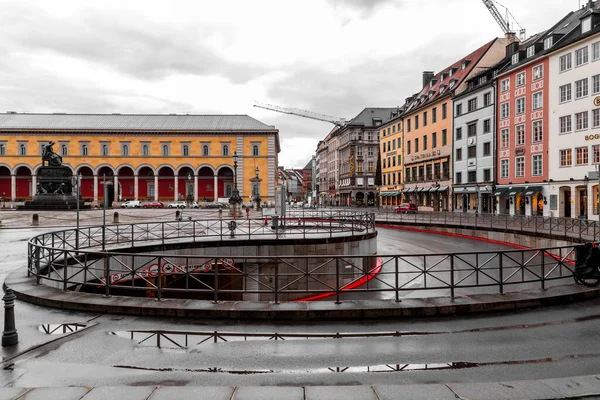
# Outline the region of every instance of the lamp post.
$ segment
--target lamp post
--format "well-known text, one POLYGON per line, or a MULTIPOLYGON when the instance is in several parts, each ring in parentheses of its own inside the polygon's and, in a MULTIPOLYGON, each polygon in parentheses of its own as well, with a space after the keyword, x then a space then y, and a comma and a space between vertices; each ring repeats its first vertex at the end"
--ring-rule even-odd
POLYGON ((255 168, 256 184, 256 191, 254 199, 256 202, 256 210, 260 212, 260 205, 261 201, 260 194, 260 187, 259 168, 257 167, 255 168))
MULTIPOLYGON (((587 175, 585 175, 584 178, 584 187, 585 185, 583 197, 584 201, 584 211, 582 215, 584 219, 587 219, 588 198, 588 185, 589 179, 587 175)), ((581 204, 580 207, 581 209, 581 204)))
POLYGON ((237 152, 234 152, 233 158, 234 178, 234 187, 232 191, 232 195, 229 200, 229 202, 232 206, 233 212, 233 217, 236 218, 237 216, 236 210, 237 204, 241 203, 242 198, 241 200, 237 186, 237 173, 238 157, 237 152))
POLYGON ((191 173, 188 173, 187 176, 186 196, 186 199, 188 203, 188 206, 191 207, 191 204, 193 196, 193 190, 194 192, 192 185, 192 177, 191 173))

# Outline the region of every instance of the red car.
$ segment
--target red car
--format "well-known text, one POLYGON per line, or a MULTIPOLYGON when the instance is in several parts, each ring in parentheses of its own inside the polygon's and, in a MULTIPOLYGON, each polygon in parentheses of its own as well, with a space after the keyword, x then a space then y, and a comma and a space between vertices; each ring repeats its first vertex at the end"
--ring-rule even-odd
POLYGON ((415 204, 409 203, 405 203, 401 204, 395 208, 395 211, 401 213, 417 213, 418 209, 418 208, 415 204))
POLYGON ((147 202, 149 203, 144 203, 142 206, 142 208, 163 208, 164 206, 165 205, 161 202, 147 202))

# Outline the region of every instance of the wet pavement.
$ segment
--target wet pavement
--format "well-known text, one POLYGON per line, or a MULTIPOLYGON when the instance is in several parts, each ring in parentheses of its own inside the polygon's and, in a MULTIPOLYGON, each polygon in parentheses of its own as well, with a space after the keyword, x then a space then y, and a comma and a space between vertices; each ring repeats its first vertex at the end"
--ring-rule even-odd
MULTIPOLYGON (((600 361, 598 320, 600 316, 600 299, 573 304, 476 316, 451 316, 422 319, 328 322, 265 322, 139 317, 48 309, 17 301, 15 309, 20 343, 16 346, 2 349, 2 361, 0 398, 16 398, 27 391, 27 398, 63 399, 114 398, 306 399, 339 398, 349 399, 448 398, 492 399, 497 398, 562 398, 600 393, 600 361), (179 333, 172 340, 183 346, 176 346, 163 335, 160 348, 156 343, 157 330, 179 333), (143 337, 127 338, 127 332, 145 331, 150 337, 142 343, 143 337), (260 339, 240 340, 247 333, 258 334, 260 339), (201 333, 186 343, 182 335, 201 333), (311 335, 307 338, 284 338, 290 335, 311 335), (274 335, 282 339, 265 339, 274 335)), ((432 247, 425 240, 435 241, 435 247, 498 249, 498 245, 440 236, 417 237, 414 232, 390 231, 379 235, 380 252, 402 252, 407 249, 422 251, 432 247)), ((3 255, 0 277, 2 282, 9 272, 22 268, 26 239, 42 230, 22 228, 0 231, 0 242, 3 255)))

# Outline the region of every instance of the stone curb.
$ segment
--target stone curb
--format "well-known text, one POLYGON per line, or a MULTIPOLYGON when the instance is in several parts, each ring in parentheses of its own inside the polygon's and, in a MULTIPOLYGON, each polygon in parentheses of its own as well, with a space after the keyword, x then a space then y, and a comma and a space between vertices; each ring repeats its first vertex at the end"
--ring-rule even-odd
POLYGON ((502 294, 482 294, 454 297, 409 298, 397 303, 393 300, 365 300, 347 301, 337 304, 332 300, 313 302, 289 302, 276 304, 264 302, 234 301, 223 301, 216 303, 200 300, 178 299, 165 299, 158 301, 154 299, 119 296, 106 297, 101 295, 68 291, 64 291, 44 285, 35 285, 35 278, 26 276, 26 271, 15 271, 6 278, 6 283, 15 293, 19 300, 46 307, 70 310, 141 316, 248 320, 292 320, 296 321, 370 319, 430 317, 482 313, 514 310, 555 305, 600 298, 600 288, 590 288, 573 284, 556 286, 544 290, 538 289, 502 294))

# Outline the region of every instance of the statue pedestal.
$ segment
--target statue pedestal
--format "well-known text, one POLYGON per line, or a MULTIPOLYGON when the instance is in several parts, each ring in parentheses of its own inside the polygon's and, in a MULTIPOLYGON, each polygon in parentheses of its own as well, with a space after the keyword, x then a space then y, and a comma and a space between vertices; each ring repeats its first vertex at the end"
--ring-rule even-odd
POLYGON ((18 207, 19 210, 76 210, 78 201, 80 209, 89 209, 91 206, 85 206, 82 199, 73 194, 72 177, 72 173, 70 168, 65 166, 44 166, 39 169, 37 177, 37 192, 33 199, 18 207))

